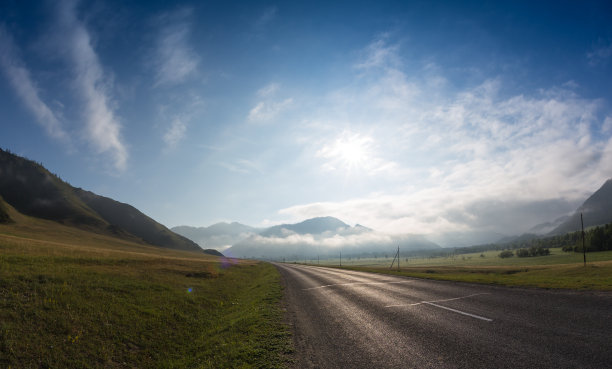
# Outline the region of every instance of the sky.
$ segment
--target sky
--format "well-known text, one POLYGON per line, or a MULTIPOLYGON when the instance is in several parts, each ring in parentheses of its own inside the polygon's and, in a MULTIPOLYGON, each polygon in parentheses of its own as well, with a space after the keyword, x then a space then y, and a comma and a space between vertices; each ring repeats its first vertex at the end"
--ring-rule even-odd
POLYGON ((492 2, 370 1, 322 2, 194 1, 32 1, 4 0, 0 6, 0 147, 39 162, 70 184, 130 204, 168 227, 182 225, 205 226, 222 221, 236 221, 258 227, 295 222, 318 216, 330 216, 392 234, 422 234, 443 244, 446 234, 518 235, 538 224, 571 213, 612 175, 612 6, 608 1, 496 1, 492 2))

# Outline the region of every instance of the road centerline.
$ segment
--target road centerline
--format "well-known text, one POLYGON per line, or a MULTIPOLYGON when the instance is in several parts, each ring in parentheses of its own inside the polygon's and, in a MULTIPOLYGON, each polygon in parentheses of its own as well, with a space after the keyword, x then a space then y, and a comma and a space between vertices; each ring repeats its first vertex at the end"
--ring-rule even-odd
POLYGON ((437 304, 435 303, 442 302, 453 301, 472 297, 480 295, 486 295, 491 293, 478 293, 469 295, 446 299, 427 301, 423 301, 415 303, 407 304, 402 304, 388 305, 384 308, 396 307, 411 306, 416 306, 424 304, 436 307, 471 317, 489 322, 493 321, 492 319, 473 314, 459 310, 437 304))
POLYGON ((492 322, 493 320, 489 318, 484 317, 474 314, 469 313, 455 309, 436 304, 432 302, 423 302, 423 304, 425 304, 436 307, 454 312, 460 314, 478 319, 489 322, 492 322))

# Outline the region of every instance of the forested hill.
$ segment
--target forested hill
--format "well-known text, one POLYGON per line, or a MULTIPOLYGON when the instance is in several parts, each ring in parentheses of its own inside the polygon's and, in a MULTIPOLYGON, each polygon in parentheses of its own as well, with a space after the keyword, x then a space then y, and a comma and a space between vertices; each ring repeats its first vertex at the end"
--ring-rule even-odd
MULTIPOLYGON (((107 234, 126 239, 139 239, 154 246, 182 250, 201 251, 200 247, 192 241, 171 231, 167 228, 144 214, 132 206, 79 188, 75 188, 47 170, 40 164, 0 149, 0 197, 17 211, 28 216, 46 219, 98 233, 107 234)), ((3 212, 0 208, 0 219, 3 212)))

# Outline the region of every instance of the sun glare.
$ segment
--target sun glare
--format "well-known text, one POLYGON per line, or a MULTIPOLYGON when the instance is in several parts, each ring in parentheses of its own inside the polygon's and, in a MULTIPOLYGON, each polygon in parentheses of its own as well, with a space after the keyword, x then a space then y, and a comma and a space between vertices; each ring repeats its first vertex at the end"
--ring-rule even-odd
POLYGON ((371 147, 372 139, 369 137, 356 134, 351 134, 345 133, 339 138, 335 142, 332 147, 327 150, 324 156, 330 158, 334 162, 334 166, 340 169, 354 170, 366 168, 371 155, 371 147))

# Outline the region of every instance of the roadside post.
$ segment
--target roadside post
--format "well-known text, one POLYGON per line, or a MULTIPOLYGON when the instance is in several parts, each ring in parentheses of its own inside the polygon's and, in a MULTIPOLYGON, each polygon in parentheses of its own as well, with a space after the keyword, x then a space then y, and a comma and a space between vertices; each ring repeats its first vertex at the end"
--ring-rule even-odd
POLYGON ((586 267, 586 253, 585 240, 585 236, 583 219, 583 215, 581 212, 581 219, 582 235, 583 253, 584 267, 586 267))

